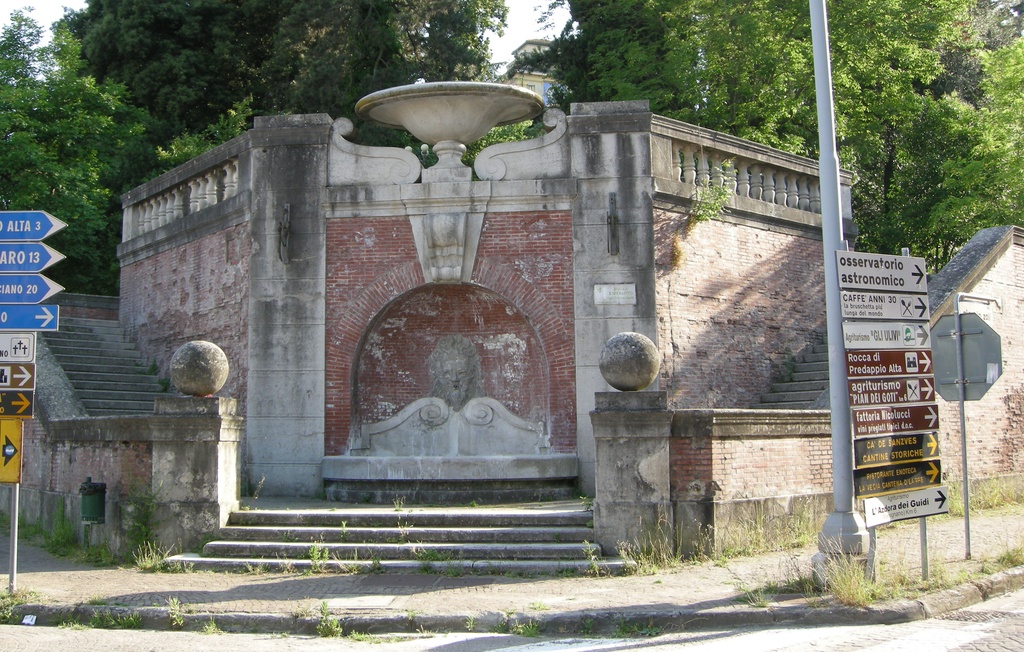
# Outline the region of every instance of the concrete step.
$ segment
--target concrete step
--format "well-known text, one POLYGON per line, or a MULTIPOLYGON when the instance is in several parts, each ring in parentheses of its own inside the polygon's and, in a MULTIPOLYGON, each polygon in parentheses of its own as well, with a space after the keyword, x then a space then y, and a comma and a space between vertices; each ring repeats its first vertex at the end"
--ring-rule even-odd
POLYGON ((821 382, 827 385, 829 381, 829 374, 827 370, 825 371, 816 371, 793 373, 791 379, 794 382, 803 382, 812 381, 821 382))
POLYGON ((828 362, 827 359, 822 362, 802 362, 796 363, 793 367, 794 376, 796 373, 825 372, 827 375, 828 369, 828 362))

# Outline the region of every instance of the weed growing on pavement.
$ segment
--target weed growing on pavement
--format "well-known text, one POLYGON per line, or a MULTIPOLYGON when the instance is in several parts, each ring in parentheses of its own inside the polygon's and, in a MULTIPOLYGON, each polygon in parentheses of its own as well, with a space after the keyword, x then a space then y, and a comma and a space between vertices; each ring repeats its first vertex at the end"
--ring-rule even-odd
POLYGON ((125 502, 125 518, 127 525, 125 532, 125 538, 130 550, 135 551, 148 544, 152 548, 159 548, 156 530, 158 523, 156 515, 158 501, 155 492, 147 485, 137 485, 128 492, 125 502))
POLYGON ((999 554, 996 559, 997 564, 1003 568, 1009 568, 1024 565, 1024 546, 1016 546, 1003 551, 999 554))
MULTIPOLYGON (((1014 505, 1024 504, 1024 484, 1011 478, 1002 477, 974 479, 970 481, 970 498, 972 511, 992 509, 1014 505)), ((950 481, 947 485, 947 496, 949 503, 949 517, 964 517, 963 500, 963 484, 959 481, 950 481)))
POLYGON ((646 624, 640 622, 625 620, 619 621, 613 636, 620 638, 639 637, 652 637, 659 636, 662 632, 661 628, 653 624, 653 620, 649 619, 646 624))
POLYGON ((6 591, 0 594, 0 624, 12 624, 14 617, 14 608, 27 603, 33 594, 25 590, 19 589, 13 593, 6 591))
POLYGON ((586 636, 590 636, 593 632, 594 622, 592 618, 585 618, 581 621, 578 633, 581 635, 586 636))
POLYGON ((154 572, 164 570, 164 562, 167 552, 154 543, 146 541, 134 548, 133 557, 134 562, 137 569, 149 572, 154 572))
POLYGON ((322 602, 319 608, 320 617, 316 627, 317 634, 321 637, 330 638, 343 636, 343 628, 339 619, 333 617, 326 602, 322 602))
POLYGON ((529 604, 529 609, 535 611, 546 611, 550 609, 544 602, 536 601, 529 604))
POLYGON ((319 574, 325 572, 326 568, 326 564, 329 558, 328 550, 323 544, 321 540, 313 543, 308 550, 308 556, 310 563, 310 573, 319 574))
POLYGON ((142 625, 141 615, 135 612, 125 613, 121 613, 105 611, 101 611, 93 614, 90 619, 89 626, 98 629, 139 629, 142 625))
POLYGON ((208 621, 200 631, 200 633, 207 635, 212 635, 225 633, 219 627, 216 623, 213 617, 211 616, 208 621))
POLYGON ((167 602, 170 629, 179 630, 184 627, 184 617, 187 612, 187 608, 175 597, 170 597, 167 602))
POLYGON ((472 616, 468 616, 465 622, 465 627, 466 631, 471 632, 475 630, 476 624, 476 619, 472 616))
POLYGON ((44 549, 56 556, 63 557, 68 557, 78 552, 77 529, 70 519, 66 518, 64 501, 58 501, 55 509, 50 532, 44 535, 44 549))
POLYGON ((629 568, 636 573, 644 575, 653 574, 661 570, 677 567, 682 563, 682 559, 677 553, 672 528, 665 514, 659 513, 657 523, 652 524, 641 522, 640 535, 636 542, 620 543, 618 551, 621 557, 632 563, 629 568))
POLYGON ((195 564, 189 562, 174 561, 176 562, 167 562, 162 565, 159 570, 166 573, 173 574, 183 574, 195 572, 195 564))
POLYGON ((88 605, 93 606, 105 606, 108 604, 108 600, 106 598, 99 596, 92 596, 87 602, 88 605))
POLYGON ((247 562, 244 565, 244 571, 246 574, 257 575, 262 575, 268 573, 268 568, 267 564, 263 563, 258 563, 254 564, 247 562))
POLYGON ((79 621, 76 617, 69 615, 63 616, 56 621, 57 627, 61 629, 68 629, 78 631, 88 629, 88 627, 79 621))
POLYGON ((777 593, 777 585, 771 583, 755 588, 748 588, 741 586, 737 587, 741 594, 737 599, 742 602, 754 607, 763 608, 767 608, 777 593))

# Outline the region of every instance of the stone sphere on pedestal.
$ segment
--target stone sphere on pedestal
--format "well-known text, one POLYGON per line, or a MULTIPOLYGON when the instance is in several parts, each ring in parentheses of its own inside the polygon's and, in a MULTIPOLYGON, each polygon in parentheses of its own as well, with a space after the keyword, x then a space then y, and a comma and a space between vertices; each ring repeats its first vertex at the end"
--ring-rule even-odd
POLYGON ((636 332, 623 332, 614 336, 607 341, 602 351, 599 363, 599 367, 603 377, 613 388, 623 391, 639 391, 648 387, 656 378, 660 368, 660 355, 655 345, 648 337, 636 332))
POLYGON ((223 387, 229 372, 229 364, 225 353, 216 345, 207 341, 191 341, 179 347, 172 357, 170 365, 171 382, 182 394, 199 397, 212 395, 223 387))

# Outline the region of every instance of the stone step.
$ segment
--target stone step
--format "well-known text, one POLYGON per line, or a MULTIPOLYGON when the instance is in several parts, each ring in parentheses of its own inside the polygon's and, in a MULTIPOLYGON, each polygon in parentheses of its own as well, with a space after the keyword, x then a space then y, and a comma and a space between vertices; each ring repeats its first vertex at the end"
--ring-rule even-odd
MULTIPOLYGON (((369 506, 363 507, 340 503, 338 507, 254 509, 250 506, 230 513, 227 525, 218 531, 217 539, 206 544, 201 557, 179 555, 167 561, 191 564, 197 569, 238 570, 259 566, 271 569, 393 570, 399 572, 420 571, 441 568, 463 572, 620 572, 626 566, 624 560, 603 560, 601 548, 593 542, 593 514, 580 500, 480 507, 369 506)), ((271 499, 271 504, 280 504, 282 499, 271 499)))
POLYGON ((828 363, 827 359, 822 362, 798 362, 793 367, 793 373, 823 372, 828 373, 828 363))
POLYGON ((68 317, 62 319, 60 331, 44 334, 47 346, 63 369, 69 381, 73 386, 88 414, 95 416, 105 416, 139 414, 152 414, 155 396, 165 393, 165 385, 149 372, 149 364, 142 357, 116 320, 103 320, 68 317))
POLYGON ((827 379, 824 381, 815 380, 803 381, 797 381, 774 383, 771 392, 787 393, 792 392, 815 391, 820 392, 828 389, 828 384, 827 379))
POLYGON ((816 381, 824 383, 827 387, 829 380, 829 371, 824 371, 798 372, 792 374, 791 381, 796 382, 816 381))
POLYGON ((224 528, 219 532, 222 539, 233 541, 263 541, 272 540, 313 543, 458 543, 462 542, 495 543, 500 541, 508 543, 581 543, 593 539, 594 530, 583 527, 352 527, 346 524, 340 527, 303 527, 239 526, 224 528))
POLYGON ((308 559, 217 558, 189 553, 172 556, 165 559, 166 563, 193 571, 236 572, 268 571, 287 572, 337 572, 360 573, 376 572, 393 573, 416 573, 431 572, 461 575, 473 575, 560 576, 569 573, 580 575, 609 575, 624 574, 635 565, 621 558, 604 558, 549 560, 484 560, 456 559, 444 561, 367 559, 343 561, 337 560, 315 561, 308 559))
POLYGON ((767 405, 785 402, 813 403, 821 394, 821 390, 813 391, 780 392, 766 393, 761 395, 761 403, 767 405))
MULTIPOLYGON (((593 513, 581 508, 554 507, 531 509, 493 507, 445 508, 415 507, 398 510, 379 507, 356 507, 321 510, 307 510, 253 509, 233 511, 229 516, 228 526, 313 527, 458 527, 588 527, 592 525, 593 513)), ((567 504, 578 504, 575 500, 567 504)))
POLYGON ((361 543, 258 541, 211 541, 203 546, 203 556, 225 558, 292 559, 311 559, 323 554, 323 559, 333 559, 341 562, 372 559, 431 561, 444 561, 455 559, 488 560, 496 561, 513 560, 540 560, 587 559, 594 551, 592 544, 570 543, 483 543, 470 541, 455 543, 361 543))

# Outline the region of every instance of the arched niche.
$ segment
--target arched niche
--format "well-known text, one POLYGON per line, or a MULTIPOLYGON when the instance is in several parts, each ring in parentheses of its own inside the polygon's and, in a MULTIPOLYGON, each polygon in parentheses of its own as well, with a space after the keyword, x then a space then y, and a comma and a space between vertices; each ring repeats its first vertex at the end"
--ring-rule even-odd
POLYGON ((410 291, 392 302, 371 322, 361 342, 354 369, 350 455, 445 457, 465 455, 533 455, 547 453, 549 413, 549 369, 542 343, 526 315, 499 294, 471 284, 432 284, 410 291), (436 362, 431 372, 430 356, 440 346, 456 340, 475 352, 478 377, 469 403, 445 397, 436 390, 440 374, 436 362))

